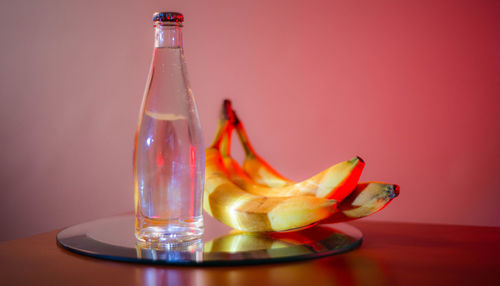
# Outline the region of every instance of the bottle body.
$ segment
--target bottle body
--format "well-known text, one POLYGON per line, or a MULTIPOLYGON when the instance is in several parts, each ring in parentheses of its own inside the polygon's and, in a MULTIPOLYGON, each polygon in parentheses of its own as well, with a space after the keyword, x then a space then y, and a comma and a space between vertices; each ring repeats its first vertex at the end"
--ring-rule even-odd
POLYGON ((136 238, 141 241, 175 243, 199 238, 203 232, 202 205, 204 177, 204 148, 200 123, 195 102, 188 81, 182 48, 181 25, 162 25, 156 24, 155 45, 151 67, 141 109, 141 113, 136 134, 134 150, 134 182, 135 188, 136 238))

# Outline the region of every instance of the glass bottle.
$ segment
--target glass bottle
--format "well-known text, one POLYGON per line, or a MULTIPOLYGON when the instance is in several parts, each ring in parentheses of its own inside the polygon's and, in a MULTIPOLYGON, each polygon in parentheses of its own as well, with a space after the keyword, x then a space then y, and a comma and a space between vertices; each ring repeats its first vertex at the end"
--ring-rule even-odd
POLYGON ((135 230, 136 238, 141 241, 167 243, 176 243, 199 238, 203 232, 202 205, 204 177, 204 148, 201 128, 196 106, 188 80, 184 57, 182 39, 183 15, 175 12, 160 12, 153 15, 155 34, 155 41, 152 61, 144 95, 135 140, 133 165, 134 177, 136 226, 135 230))

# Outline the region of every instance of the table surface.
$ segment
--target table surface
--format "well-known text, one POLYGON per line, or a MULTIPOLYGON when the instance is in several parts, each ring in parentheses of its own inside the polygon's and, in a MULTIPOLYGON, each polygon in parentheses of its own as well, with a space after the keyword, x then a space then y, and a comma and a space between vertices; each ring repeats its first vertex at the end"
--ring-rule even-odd
POLYGON ((329 257, 299 262, 269 264, 249 266, 214 267, 163 266, 145 265, 101 260, 72 253, 58 246, 56 242, 57 230, 25 238, 0 243, 0 285, 154 285, 158 284, 177 285, 346 285, 500 285, 500 261, 500 228, 425 224, 358 221, 351 224, 359 228, 364 234, 364 241, 360 248, 350 252, 329 257))

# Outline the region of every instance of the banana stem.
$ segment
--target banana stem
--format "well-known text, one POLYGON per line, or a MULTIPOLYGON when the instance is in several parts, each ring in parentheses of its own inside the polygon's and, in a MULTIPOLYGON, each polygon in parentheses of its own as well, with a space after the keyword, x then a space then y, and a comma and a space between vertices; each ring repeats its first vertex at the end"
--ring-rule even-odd
MULTIPOLYGON (((231 100, 225 99, 223 103, 219 120, 220 124, 224 124, 226 122, 230 122, 231 125, 236 129, 246 156, 248 158, 254 158, 258 157, 258 156, 250 142, 247 133, 236 112, 233 110, 231 100)), ((231 145, 232 129, 227 132, 227 144, 222 147, 221 154, 229 156, 231 145)))
POLYGON ((224 157, 229 157, 230 155, 231 145, 232 133, 234 129, 233 122, 234 122, 234 118, 230 100, 225 99, 222 106, 221 110, 218 124, 219 128, 217 134, 211 147, 216 148, 220 151, 220 154, 224 157))

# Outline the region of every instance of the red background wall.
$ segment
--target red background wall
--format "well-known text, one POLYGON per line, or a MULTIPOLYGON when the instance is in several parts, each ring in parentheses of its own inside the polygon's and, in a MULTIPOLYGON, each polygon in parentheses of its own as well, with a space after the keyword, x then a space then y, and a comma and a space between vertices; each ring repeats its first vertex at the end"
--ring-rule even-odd
POLYGON ((390 206, 369 219, 380 220, 500 226, 498 206, 500 199, 499 166, 500 148, 500 1, 394 1, 281 1, 277 0, 241 1, 51 1, 0 1, 0 119, 1 143, 0 240, 10 239, 132 210, 133 202, 131 171, 132 142, 151 55, 153 40, 151 14, 158 10, 178 10, 185 14, 185 49, 192 86, 197 99, 206 141, 210 142, 215 132, 217 114, 223 98, 231 98, 260 154, 285 175, 296 180, 305 178, 337 162, 359 155, 368 162, 361 180, 378 180, 401 184, 401 195, 390 206))

